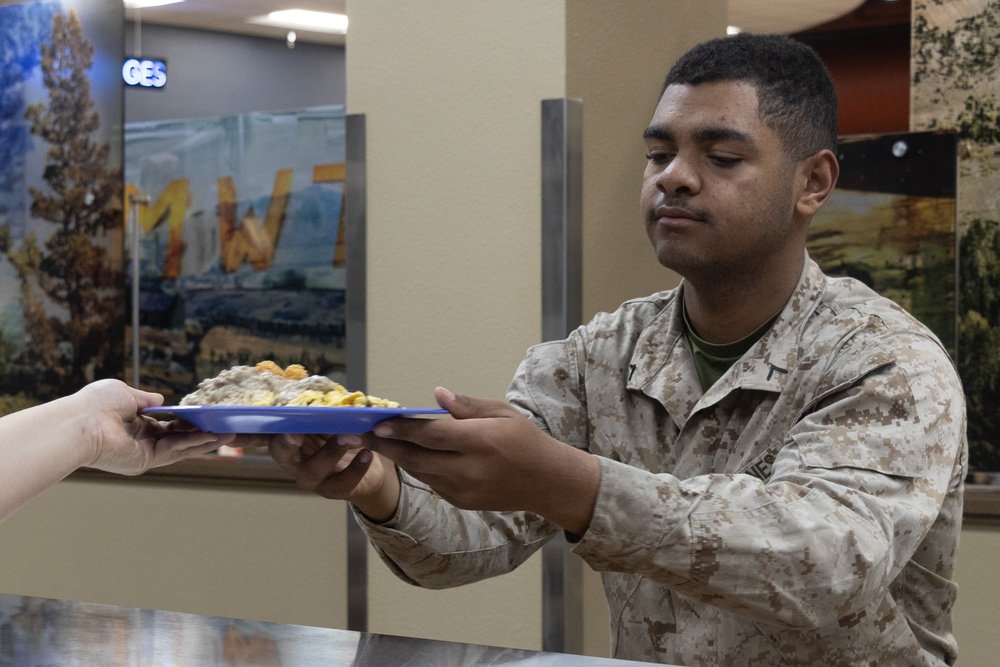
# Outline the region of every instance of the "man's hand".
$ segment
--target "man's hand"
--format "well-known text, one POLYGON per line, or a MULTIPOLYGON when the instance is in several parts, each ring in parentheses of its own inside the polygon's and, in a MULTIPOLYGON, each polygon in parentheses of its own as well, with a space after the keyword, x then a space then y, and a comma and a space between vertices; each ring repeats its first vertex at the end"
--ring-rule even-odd
POLYGON ((454 419, 416 419, 398 418, 381 422, 372 433, 361 436, 341 436, 336 440, 343 446, 363 446, 395 462, 399 467, 430 486, 445 499, 459 508, 500 511, 523 510, 542 515, 570 532, 582 534, 589 525, 600 480, 599 464, 592 455, 560 442, 547 435, 510 405, 503 401, 457 396, 442 387, 434 391, 438 404, 449 411, 454 419))
POLYGON ((336 436, 306 435, 289 435, 270 437, 268 447, 269 453, 282 469, 290 473, 299 487, 327 498, 350 501, 363 513, 375 522, 387 521, 395 512, 399 497, 399 481, 394 465, 369 451, 355 446, 340 444, 336 436))

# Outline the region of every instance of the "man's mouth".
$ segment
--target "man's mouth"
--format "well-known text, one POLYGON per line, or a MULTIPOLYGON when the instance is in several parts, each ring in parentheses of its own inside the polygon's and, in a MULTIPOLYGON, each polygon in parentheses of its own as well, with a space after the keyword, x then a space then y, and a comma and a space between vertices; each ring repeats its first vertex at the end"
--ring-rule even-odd
POLYGON ((703 216, 700 213, 694 212, 686 208, 678 206, 661 205, 654 208, 654 221, 668 223, 672 220, 684 219, 688 220, 699 221, 703 220, 703 216))

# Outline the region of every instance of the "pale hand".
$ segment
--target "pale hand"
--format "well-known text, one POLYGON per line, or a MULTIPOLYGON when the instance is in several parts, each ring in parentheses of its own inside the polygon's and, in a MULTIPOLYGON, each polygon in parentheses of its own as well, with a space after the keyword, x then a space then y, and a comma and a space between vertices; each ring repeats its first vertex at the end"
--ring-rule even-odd
POLYGON ((150 469, 213 451, 232 440, 234 436, 204 433, 182 422, 162 422, 141 413, 142 409, 161 405, 164 399, 161 395, 134 389, 120 381, 107 379, 93 382, 72 395, 60 400, 76 403, 78 410, 69 414, 79 414, 83 420, 83 437, 80 442, 82 465, 124 475, 138 475, 150 469))

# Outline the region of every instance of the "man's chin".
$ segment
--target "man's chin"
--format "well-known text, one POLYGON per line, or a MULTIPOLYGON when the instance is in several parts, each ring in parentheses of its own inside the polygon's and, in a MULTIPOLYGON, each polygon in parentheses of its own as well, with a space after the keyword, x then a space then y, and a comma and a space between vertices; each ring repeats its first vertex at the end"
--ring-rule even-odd
POLYGON ((673 271, 683 277, 688 278, 700 275, 710 274, 715 270, 714 263, 704 258, 681 252, 677 247, 657 248, 656 253, 657 260, 663 267, 673 271))

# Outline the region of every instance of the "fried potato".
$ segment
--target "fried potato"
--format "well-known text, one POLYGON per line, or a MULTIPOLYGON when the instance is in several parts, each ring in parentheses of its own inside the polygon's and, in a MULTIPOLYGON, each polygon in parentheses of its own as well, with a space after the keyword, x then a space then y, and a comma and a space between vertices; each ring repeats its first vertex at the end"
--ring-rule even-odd
POLYGON ((284 376, 284 371, 276 362, 269 360, 264 360, 255 365, 255 369, 259 372, 268 372, 280 376, 284 376))
POLYGON ((310 376, 309 372, 302 366, 298 364, 294 364, 287 366, 283 373, 285 378, 291 380, 301 380, 310 376))

